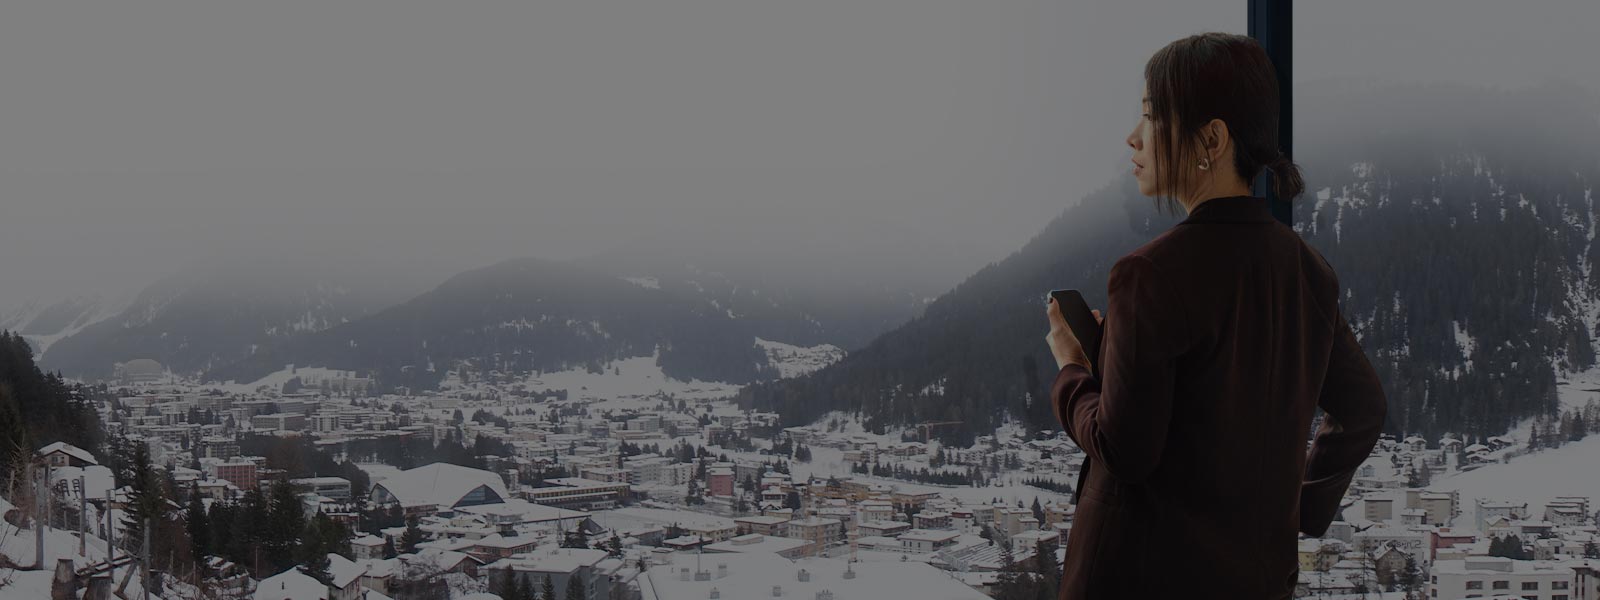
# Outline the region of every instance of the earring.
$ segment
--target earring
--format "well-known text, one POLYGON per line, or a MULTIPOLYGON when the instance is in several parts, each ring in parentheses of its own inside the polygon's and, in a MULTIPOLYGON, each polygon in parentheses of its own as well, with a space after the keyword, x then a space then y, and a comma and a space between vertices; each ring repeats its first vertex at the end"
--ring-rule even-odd
POLYGON ((1200 170, 1208 170, 1209 166, 1209 158, 1203 158, 1198 165, 1200 170))

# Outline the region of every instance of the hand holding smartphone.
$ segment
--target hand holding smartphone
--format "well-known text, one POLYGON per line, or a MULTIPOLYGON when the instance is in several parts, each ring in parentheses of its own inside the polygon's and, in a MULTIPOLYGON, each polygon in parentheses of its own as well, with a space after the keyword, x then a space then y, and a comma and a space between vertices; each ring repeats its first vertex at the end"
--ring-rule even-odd
POLYGON ((1078 290, 1074 289, 1060 289, 1050 291, 1049 298, 1055 301, 1060 312, 1091 364, 1091 372, 1098 373, 1099 348, 1102 335, 1102 327, 1078 290))

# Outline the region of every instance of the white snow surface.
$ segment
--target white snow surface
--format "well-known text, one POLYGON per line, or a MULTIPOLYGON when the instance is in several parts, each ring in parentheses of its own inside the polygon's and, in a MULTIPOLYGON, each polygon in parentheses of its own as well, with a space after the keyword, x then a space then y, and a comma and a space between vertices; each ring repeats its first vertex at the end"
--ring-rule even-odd
POLYGON ((656 277, 640 276, 636 276, 634 277, 622 277, 622 279, 640 286, 651 289, 660 289, 659 281, 656 277))
POLYGON ((238 383, 231 380, 222 384, 209 386, 229 392, 241 394, 253 393, 259 386, 266 386, 274 390, 282 389, 283 384, 292 378, 299 377, 304 386, 314 387, 319 382, 325 379, 333 379, 356 376, 354 371, 331 369, 319 367, 295 367, 287 364, 284 368, 248 383, 238 383))
POLYGON ((1535 515, 1541 515, 1545 504, 1556 496, 1584 496, 1600 500, 1600 436, 1592 435, 1581 441, 1568 443, 1558 449, 1549 449, 1513 458, 1507 463, 1486 465, 1474 470, 1435 478, 1428 488, 1441 491, 1459 490, 1462 512, 1460 525, 1470 528, 1476 499, 1528 503, 1529 510, 1535 515))
POLYGON ((791 378, 820 369, 841 359, 847 354, 844 350, 831 344, 822 344, 809 347, 805 347, 767 340, 757 337, 756 345, 765 351, 770 363, 778 369, 781 378, 791 378))

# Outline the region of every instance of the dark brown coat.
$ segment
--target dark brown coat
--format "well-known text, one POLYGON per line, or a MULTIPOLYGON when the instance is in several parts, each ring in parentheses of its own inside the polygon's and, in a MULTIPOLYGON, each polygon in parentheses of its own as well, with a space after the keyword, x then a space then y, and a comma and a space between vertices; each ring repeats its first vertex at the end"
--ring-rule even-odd
POLYGON ((1298 535, 1322 536, 1336 515, 1347 486, 1376 443, 1385 420, 1387 402, 1379 380, 1340 310, 1341 286, 1330 265, 1292 229, 1273 219, 1263 197, 1236 196, 1211 199, 1196 206, 1186 219, 1117 261, 1110 272, 1103 341, 1092 372, 1072 363, 1061 369, 1051 391, 1056 413, 1067 433, 1087 455, 1075 494, 1076 514, 1066 545, 1061 598, 1290 598, 1298 577, 1298 535), (1317 406, 1328 413, 1307 455, 1307 435, 1317 406))

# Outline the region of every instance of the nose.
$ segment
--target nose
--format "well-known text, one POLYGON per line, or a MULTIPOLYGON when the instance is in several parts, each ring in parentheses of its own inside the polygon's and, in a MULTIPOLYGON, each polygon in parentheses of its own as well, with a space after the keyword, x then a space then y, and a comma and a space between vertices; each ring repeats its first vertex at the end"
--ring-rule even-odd
POLYGON ((1139 133, 1139 128, 1135 127, 1125 140, 1128 146, 1136 151, 1139 149, 1138 142, 1140 138, 1139 133))

